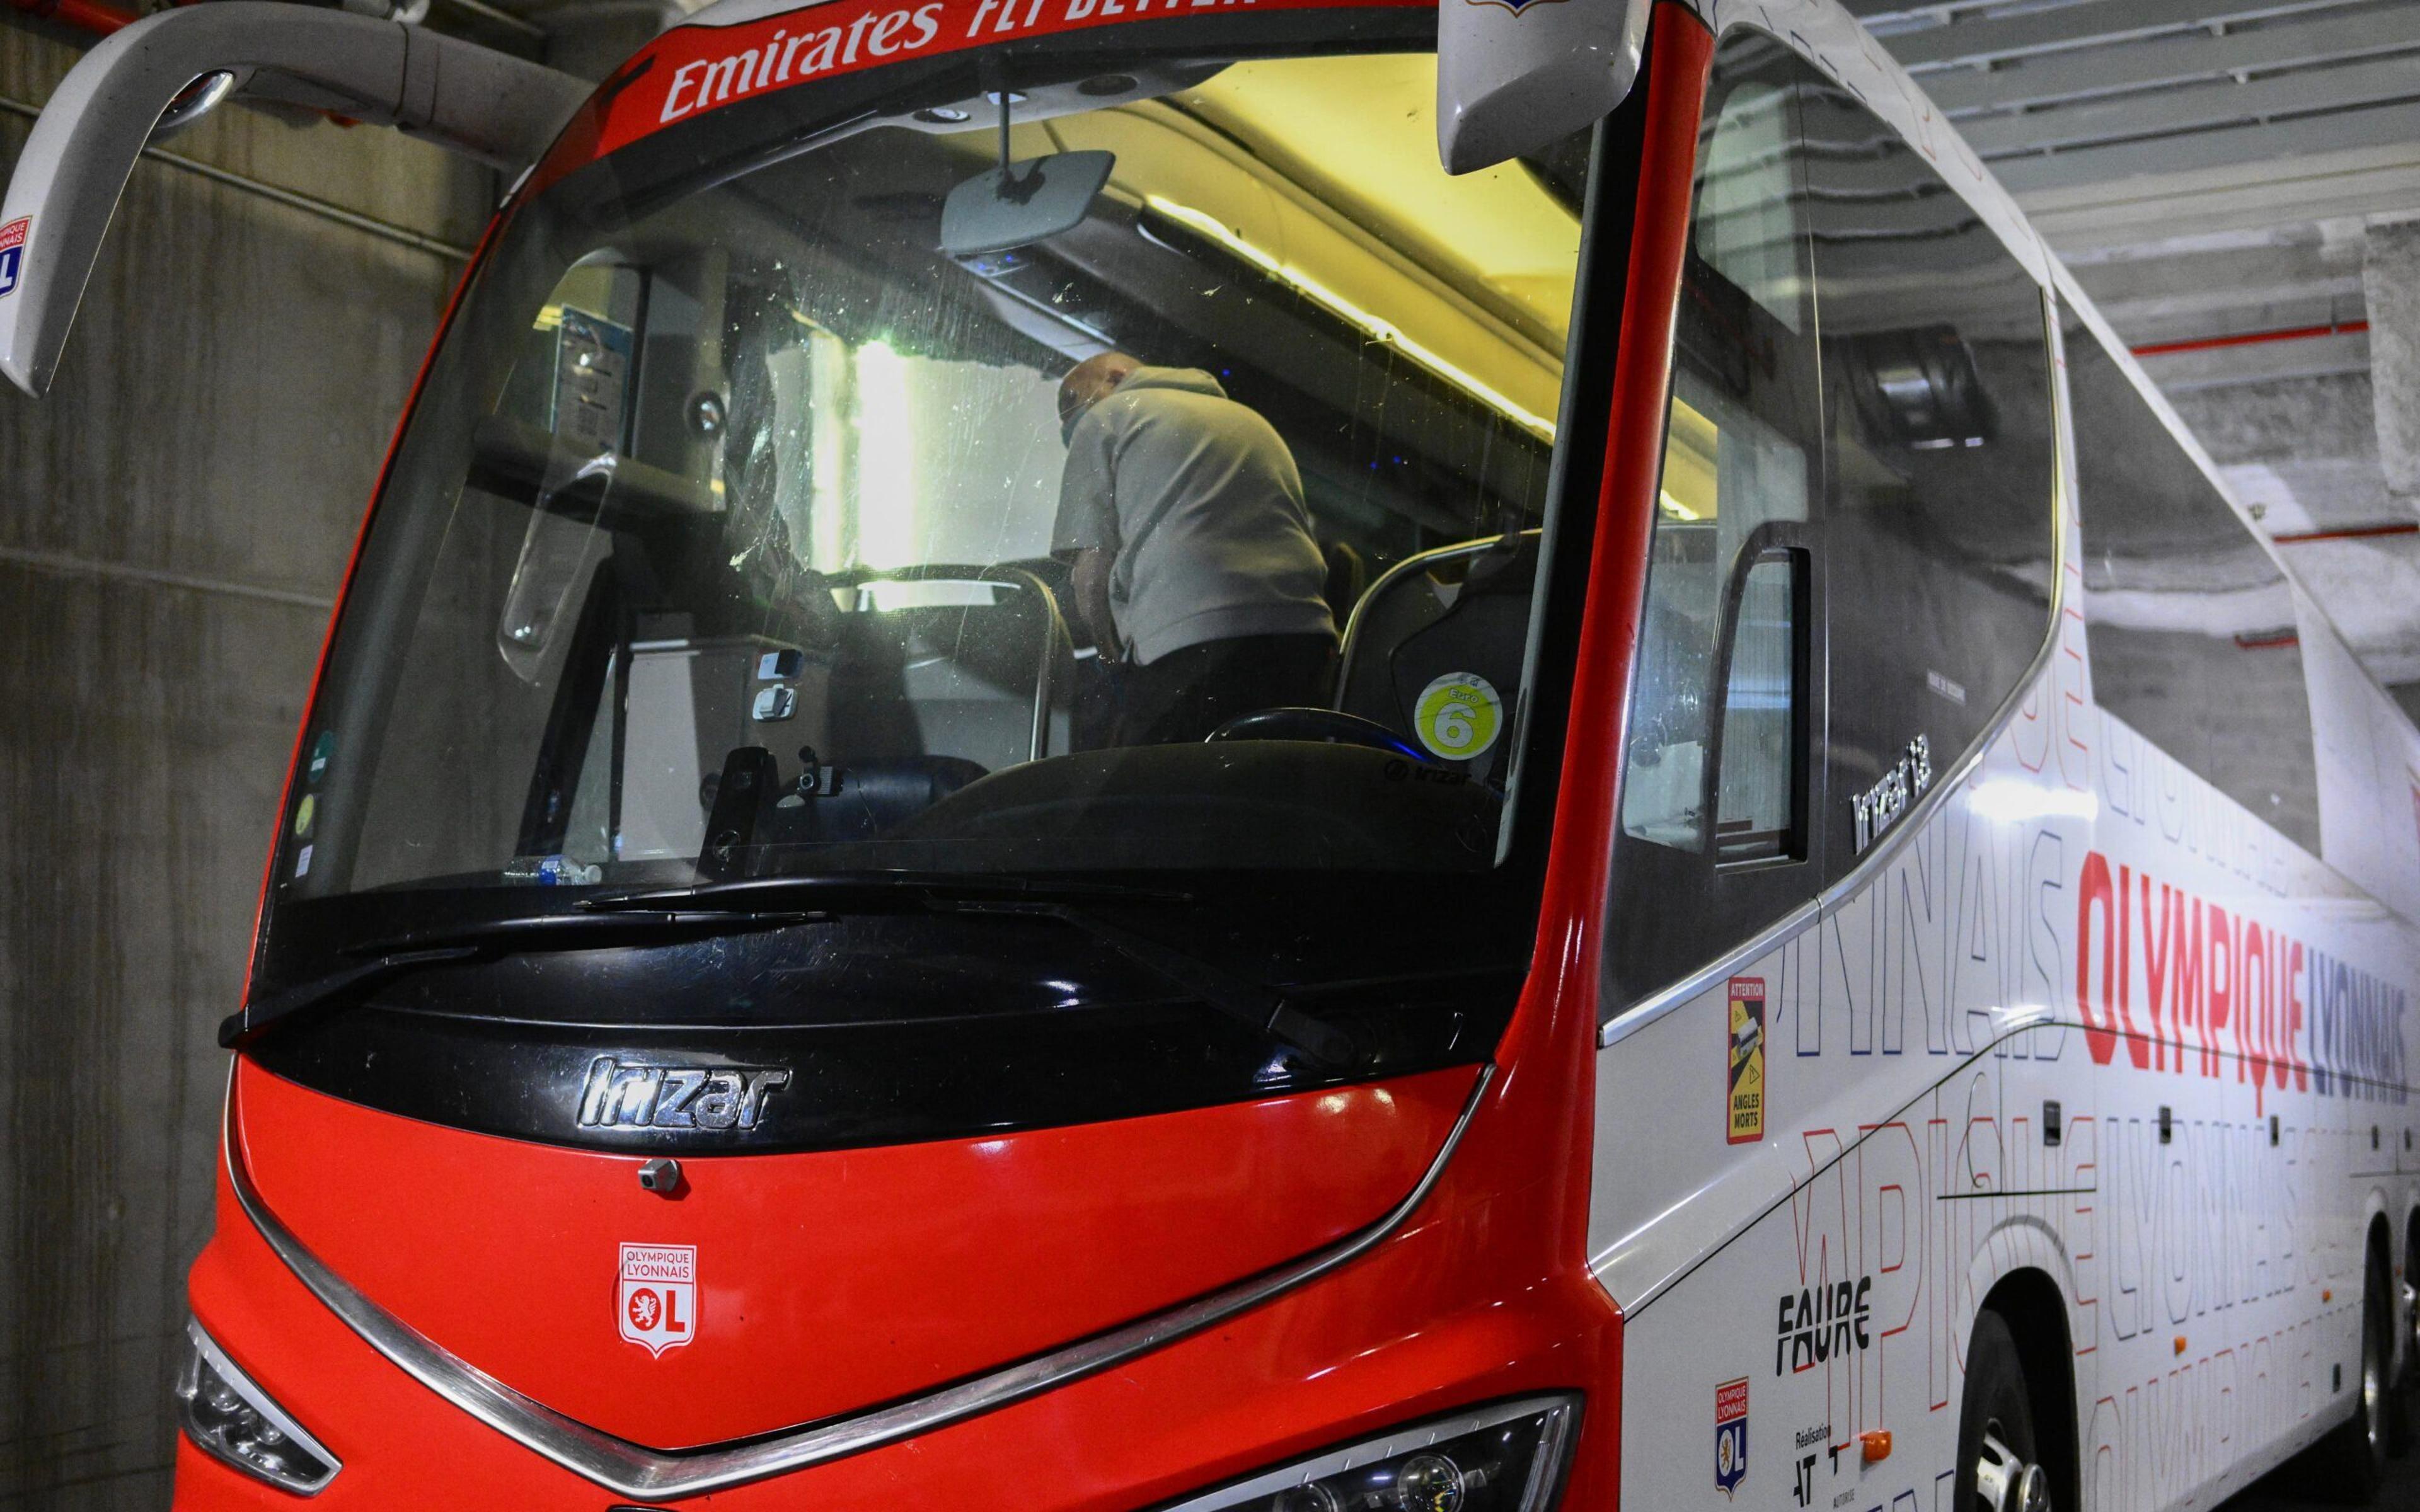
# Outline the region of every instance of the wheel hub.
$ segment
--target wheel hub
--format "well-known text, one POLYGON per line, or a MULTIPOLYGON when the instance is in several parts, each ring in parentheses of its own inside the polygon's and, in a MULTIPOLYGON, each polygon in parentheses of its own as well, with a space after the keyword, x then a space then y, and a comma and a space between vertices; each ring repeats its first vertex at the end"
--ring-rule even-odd
POLYGON ((1976 1468, 1977 1512, 2051 1512, 2048 1474, 2040 1464, 2024 1460, 1999 1437, 1996 1423, 1984 1432, 1976 1468))

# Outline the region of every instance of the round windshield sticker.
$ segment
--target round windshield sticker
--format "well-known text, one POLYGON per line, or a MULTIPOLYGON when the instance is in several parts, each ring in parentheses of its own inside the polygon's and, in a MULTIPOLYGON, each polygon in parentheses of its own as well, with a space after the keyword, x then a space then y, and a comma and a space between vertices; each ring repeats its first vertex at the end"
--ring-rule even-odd
POLYGON ((1496 688, 1484 678, 1473 673, 1447 673, 1433 680, 1422 692, 1415 707, 1415 728, 1420 743, 1434 754, 1450 760, 1468 760, 1484 754, 1495 744, 1502 725, 1502 702, 1496 688))

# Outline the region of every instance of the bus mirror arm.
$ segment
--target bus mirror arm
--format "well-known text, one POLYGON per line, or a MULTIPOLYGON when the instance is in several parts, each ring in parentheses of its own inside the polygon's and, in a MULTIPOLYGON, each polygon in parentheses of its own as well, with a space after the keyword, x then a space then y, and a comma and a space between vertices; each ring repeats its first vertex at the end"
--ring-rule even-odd
POLYGON ((1639 69, 1652 0, 1440 0, 1436 117, 1440 161, 1448 173, 1465 174, 1530 153, 1592 125, 1624 100, 1639 69))
POLYGON ((157 13, 101 40, 72 68, 37 120, 0 203, 0 374, 37 398, 48 390, 102 239, 136 159, 159 129, 183 127, 200 113, 191 105, 232 93, 329 110, 369 124, 389 126, 512 172, 535 162, 588 92, 588 85, 566 74, 466 42, 389 21, 264 0, 228 0, 157 13))

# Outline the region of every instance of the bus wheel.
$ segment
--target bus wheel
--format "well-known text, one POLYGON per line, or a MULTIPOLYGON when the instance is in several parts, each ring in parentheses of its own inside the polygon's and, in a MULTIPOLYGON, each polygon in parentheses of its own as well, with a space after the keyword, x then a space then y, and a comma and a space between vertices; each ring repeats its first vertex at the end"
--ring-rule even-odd
POLYGON ((2312 1448, 2310 1473, 2321 1489, 2348 1503, 2366 1504, 2375 1497, 2383 1480, 2387 1451, 2390 1384, 2387 1376, 2393 1324, 2387 1272, 2374 1251, 2367 1266, 2363 1301, 2362 1351, 2351 1416, 2312 1448))
POLYGON ((1969 1353, 1961 1424, 1955 1512, 2053 1512, 2050 1474, 2041 1462, 2028 1386, 2013 1335, 2001 1314, 1987 1310, 1978 1316, 1969 1353))

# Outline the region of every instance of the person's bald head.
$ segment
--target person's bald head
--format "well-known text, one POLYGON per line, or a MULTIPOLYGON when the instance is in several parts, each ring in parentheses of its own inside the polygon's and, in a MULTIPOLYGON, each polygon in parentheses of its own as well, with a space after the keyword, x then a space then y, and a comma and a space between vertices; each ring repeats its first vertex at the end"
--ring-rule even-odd
POLYGON ((1062 378, 1058 392, 1058 409, 1063 430, 1072 430, 1074 421, 1087 409, 1114 391, 1142 365, 1139 360, 1120 350, 1101 353, 1080 362, 1062 378))

